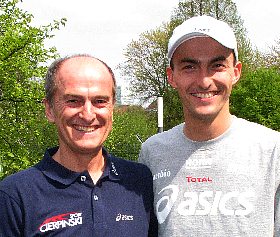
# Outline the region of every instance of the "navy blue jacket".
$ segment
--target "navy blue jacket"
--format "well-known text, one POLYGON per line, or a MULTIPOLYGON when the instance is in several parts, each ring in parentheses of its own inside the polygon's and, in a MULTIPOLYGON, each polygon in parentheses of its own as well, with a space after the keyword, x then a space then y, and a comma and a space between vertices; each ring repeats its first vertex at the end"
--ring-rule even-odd
POLYGON ((157 223, 153 213, 153 202, 152 175, 147 167, 141 164, 120 159, 113 156, 104 151, 104 155, 106 158, 106 168, 100 180, 94 185, 89 174, 87 171, 80 173, 74 172, 67 169, 52 159, 52 155, 57 151, 57 147, 46 151, 43 160, 33 167, 10 176, 0 182, 0 236, 11 237, 24 236, 28 237, 37 236, 57 236, 108 237, 112 236, 117 237, 146 237, 150 227, 150 236, 157 236, 157 223))

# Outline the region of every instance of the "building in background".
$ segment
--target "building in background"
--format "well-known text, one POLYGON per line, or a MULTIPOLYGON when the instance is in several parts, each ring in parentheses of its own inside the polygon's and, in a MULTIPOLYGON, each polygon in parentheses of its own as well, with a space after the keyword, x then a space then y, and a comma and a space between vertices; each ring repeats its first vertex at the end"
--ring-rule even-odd
POLYGON ((122 103, 122 97, 121 86, 117 86, 116 91, 116 103, 117 105, 121 105, 122 103))
POLYGON ((116 105, 133 105, 137 104, 137 100, 130 95, 129 92, 128 88, 125 86, 117 86, 116 91, 116 105))

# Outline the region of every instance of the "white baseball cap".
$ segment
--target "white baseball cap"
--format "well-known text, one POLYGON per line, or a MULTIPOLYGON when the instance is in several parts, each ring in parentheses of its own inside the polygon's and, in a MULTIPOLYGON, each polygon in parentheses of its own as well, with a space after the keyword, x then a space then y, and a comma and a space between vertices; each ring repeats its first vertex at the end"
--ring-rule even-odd
POLYGON ((169 63, 175 51, 182 43, 192 38, 209 36, 218 42, 222 45, 228 48, 233 50, 235 55, 236 60, 238 60, 238 56, 237 43, 236 38, 232 29, 227 23, 206 15, 201 16, 196 16, 189 19, 184 22, 180 25, 175 28, 171 37, 169 41, 168 48, 168 57, 169 63))

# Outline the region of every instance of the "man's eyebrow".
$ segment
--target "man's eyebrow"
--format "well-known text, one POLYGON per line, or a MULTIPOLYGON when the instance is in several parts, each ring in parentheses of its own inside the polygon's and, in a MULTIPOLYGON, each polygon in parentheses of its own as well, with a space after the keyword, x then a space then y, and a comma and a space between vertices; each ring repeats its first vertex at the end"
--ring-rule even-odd
POLYGON ((180 60, 180 63, 187 63, 198 64, 199 62, 200 61, 192 58, 187 58, 189 57, 185 58, 184 58, 180 60))
POLYGON ((72 94, 65 94, 64 93, 63 98, 70 98, 68 97, 74 98, 78 98, 83 97, 78 95, 72 94))
POLYGON ((214 63, 220 61, 225 61, 226 59, 226 57, 222 55, 220 56, 218 56, 212 59, 211 59, 210 63, 214 63))
MULTIPOLYGON (((85 98, 81 95, 71 94, 67 94, 63 95, 63 98, 66 99, 71 98, 77 99, 81 99, 85 98)), ((110 98, 110 96, 106 95, 97 95, 99 94, 92 96, 92 99, 100 99, 109 100, 110 98)))
MULTIPOLYGON (((192 58, 186 57, 188 58, 184 58, 180 60, 180 63, 186 63, 199 64, 200 62, 201 61, 192 58)), ((218 56, 210 60, 210 63, 214 63, 220 61, 225 61, 226 59, 226 57, 222 55, 218 56)))

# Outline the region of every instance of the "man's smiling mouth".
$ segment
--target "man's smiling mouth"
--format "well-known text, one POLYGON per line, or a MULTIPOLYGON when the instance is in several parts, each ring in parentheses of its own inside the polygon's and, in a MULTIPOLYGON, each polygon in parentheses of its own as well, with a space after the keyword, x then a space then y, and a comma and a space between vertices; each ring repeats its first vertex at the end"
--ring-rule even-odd
POLYGON ((191 95, 195 97, 204 99, 205 98, 211 98, 217 95, 219 93, 217 92, 209 92, 205 93, 191 93, 191 95))
POLYGON ((92 132, 97 129, 96 128, 95 126, 88 126, 74 125, 74 128, 79 131, 84 132, 92 132))

